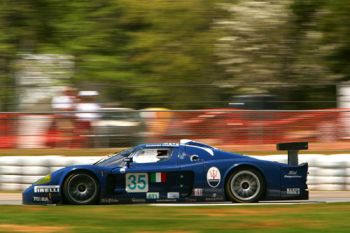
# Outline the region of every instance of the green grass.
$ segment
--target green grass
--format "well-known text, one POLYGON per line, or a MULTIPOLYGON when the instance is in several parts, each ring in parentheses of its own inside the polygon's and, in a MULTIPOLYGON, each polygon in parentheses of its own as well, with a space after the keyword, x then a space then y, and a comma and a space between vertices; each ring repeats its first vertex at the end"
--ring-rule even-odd
POLYGON ((339 203, 335 204, 276 205, 272 206, 209 206, 173 207, 138 205, 85 206, 0 206, 0 232, 85 232, 166 232, 170 233, 179 232, 247 232, 268 233, 281 232, 335 232, 349 232, 350 226, 350 203, 339 203))

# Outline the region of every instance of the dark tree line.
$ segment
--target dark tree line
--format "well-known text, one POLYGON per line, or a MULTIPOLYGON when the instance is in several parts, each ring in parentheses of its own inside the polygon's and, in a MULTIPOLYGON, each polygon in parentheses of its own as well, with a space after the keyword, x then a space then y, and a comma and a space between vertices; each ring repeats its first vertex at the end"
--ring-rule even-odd
MULTIPOLYGON (((224 107, 231 96, 236 94, 269 93, 281 95, 287 100, 322 100, 335 98, 334 83, 349 80, 350 72, 349 64, 350 38, 349 16, 350 4, 345 0, 286 0, 282 1, 226 0, 183 0, 177 1, 155 0, 148 1, 138 0, 98 0, 94 1, 82 0, 2 0, 0 4, 0 81, 2 110, 7 110, 5 103, 12 102, 14 84, 13 75, 16 69, 13 64, 21 53, 39 54, 66 54, 74 56, 75 68, 71 83, 76 86, 91 86, 99 89, 105 102, 120 102, 123 106, 139 108, 147 107, 194 108, 224 107), (310 83, 316 85, 310 89, 310 83)), ((292 107, 318 107, 316 101, 309 105, 292 107)))

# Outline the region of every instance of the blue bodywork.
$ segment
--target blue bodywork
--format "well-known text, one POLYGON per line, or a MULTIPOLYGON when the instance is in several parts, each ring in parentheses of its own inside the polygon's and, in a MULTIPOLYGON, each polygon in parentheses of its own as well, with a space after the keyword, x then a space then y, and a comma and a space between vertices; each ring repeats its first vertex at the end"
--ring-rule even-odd
POLYGON ((56 204, 65 203, 63 188, 64 181, 70 174, 83 171, 89 173, 96 178, 99 184, 99 203, 128 203, 169 202, 226 201, 225 184, 230 174, 240 168, 252 168, 260 172, 264 180, 265 190, 262 200, 292 200, 308 199, 308 188, 306 182, 308 170, 308 164, 293 166, 276 162, 262 160, 238 154, 226 152, 201 143, 190 141, 183 141, 179 143, 143 144, 130 149, 123 153, 103 160, 93 165, 78 165, 66 167, 56 171, 49 175, 44 179, 38 181, 26 189, 23 193, 23 204, 56 204), (133 157, 138 151, 147 150, 167 150, 169 155, 166 159, 158 161, 136 162, 126 163, 122 158, 133 157), (219 171, 217 182, 213 184, 208 178, 208 173, 213 167, 219 171), (154 177, 159 178, 155 182, 154 177))

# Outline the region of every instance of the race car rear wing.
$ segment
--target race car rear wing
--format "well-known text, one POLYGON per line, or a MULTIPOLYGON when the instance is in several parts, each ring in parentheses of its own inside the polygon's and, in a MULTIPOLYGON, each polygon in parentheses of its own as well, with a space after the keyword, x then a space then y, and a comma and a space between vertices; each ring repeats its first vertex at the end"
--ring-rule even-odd
POLYGON ((298 154, 299 150, 307 150, 308 148, 308 142, 292 142, 290 143, 278 143, 276 146, 278 151, 279 150, 287 150, 288 152, 288 164, 290 165, 294 165, 294 166, 298 165, 298 154))

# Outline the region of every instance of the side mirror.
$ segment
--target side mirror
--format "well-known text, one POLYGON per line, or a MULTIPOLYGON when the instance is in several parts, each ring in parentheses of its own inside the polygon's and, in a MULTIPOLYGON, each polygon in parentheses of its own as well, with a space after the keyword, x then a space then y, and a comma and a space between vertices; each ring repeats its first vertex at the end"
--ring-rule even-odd
POLYGON ((127 157, 123 159, 124 160, 122 161, 126 163, 126 167, 128 167, 129 168, 131 163, 133 162, 133 158, 131 157, 127 157))

